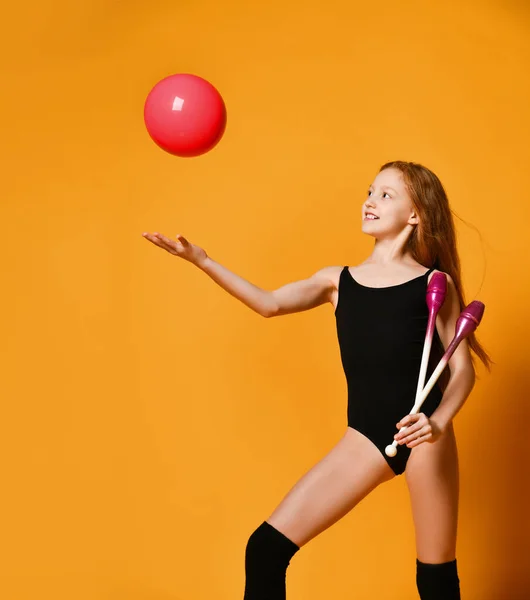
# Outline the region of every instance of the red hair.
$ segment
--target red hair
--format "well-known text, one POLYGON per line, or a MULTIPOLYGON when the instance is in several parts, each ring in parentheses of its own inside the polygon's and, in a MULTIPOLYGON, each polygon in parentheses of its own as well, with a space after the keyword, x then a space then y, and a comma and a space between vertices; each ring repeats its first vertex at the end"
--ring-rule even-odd
MULTIPOLYGON (((440 180, 432 171, 418 163, 399 161, 393 161, 382 165, 379 172, 392 167, 403 174, 404 183, 419 220, 407 242, 406 249, 418 263, 428 267, 433 267, 449 275, 454 283, 462 311, 466 305, 462 285, 460 260, 457 249, 456 234, 453 217, 446 192, 440 180)), ((466 339, 471 351, 480 359, 488 371, 491 371, 492 360, 473 332, 466 339)), ((476 372, 475 357, 471 354, 473 366, 476 372)))

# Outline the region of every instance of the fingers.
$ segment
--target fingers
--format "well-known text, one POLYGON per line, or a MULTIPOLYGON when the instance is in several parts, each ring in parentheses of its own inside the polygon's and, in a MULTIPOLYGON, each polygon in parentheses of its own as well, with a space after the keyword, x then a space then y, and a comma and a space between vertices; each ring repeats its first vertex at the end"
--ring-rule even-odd
POLYGON ((413 431, 413 427, 415 426, 415 419, 417 419, 417 415, 408 415, 395 425, 399 431, 394 437, 394 439, 400 439, 405 435, 413 431))
POLYGON ((433 436, 430 425, 426 425, 417 431, 407 436, 399 441, 399 445, 405 445, 408 447, 412 447, 433 436))
POLYGON ((412 448, 432 438, 432 432, 431 432, 424 434, 412 441, 406 444, 408 448, 412 448))
POLYGON ((143 236, 151 242, 160 247, 164 248, 164 243, 161 237, 161 234, 154 232, 156 233, 144 233, 143 236))
POLYGON ((152 242, 158 245, 161 240, 160 239, 160 234, 156 232, 153 233, 145 232, 142 235, 142 236, 152 242))
POLYGON ((171 246, 175 244, 175 242, 166 236, 161 233, 154 233, 153 235, 155 236, 158 241, 167 246, 171 246))
POLYGON ((412 425, 425 416, 423 413, 417 413, 413 414, 409 414, 404 417, 395 427, 400 428, 406 426, 412 425))
POLYGON ((182 244, 178 241, 176 242, 167 237, 160 233, 157 232, 153 233, 142 233, 143 237, 147 239, 156 245, 160 247, 173 254, 178 254, 178 249, 182 250, 183 248, 182 244))
POLYGON ((394 436, 400 445, 405 445, 410 448, 414 447, 432 437, 432 426, 426 415, 422 413, 412 415, 408 415, 397 424, 398 427, 406 426, 406 430, 399 432, 394 436))
POLYGON ((405 427, 404 431, 400 431, 393 437, 401 444, 405 444, 409 441, 411 441, 417 437, 420 431, 430 431, 431 428, 430 423, 426 416, 422 413, 410 414, 403 418, 396 426, 398 429, 405 427))
POLYGON ((189 242, 185 237, 180 234, 177 234, 176 236, 177 240, 181 242, 184 247, 189 246, 189 242))
POLYGON ((165 249, 173 254, 177 254, 178 249, 182 249, 182 245, 161 234, 158 234, 158 238, 161 243, 161 247, 165 248, 165 249))

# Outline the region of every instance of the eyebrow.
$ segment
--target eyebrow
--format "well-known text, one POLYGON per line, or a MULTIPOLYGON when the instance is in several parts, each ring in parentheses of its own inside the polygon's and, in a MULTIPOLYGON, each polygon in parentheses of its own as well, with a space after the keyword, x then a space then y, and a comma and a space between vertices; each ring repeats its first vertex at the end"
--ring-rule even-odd
MULTIPOLYGON (((398 194, 398 192, 393 188, 389 186, 384 185, 380 186, 383 188, 390 189, 395 193, 398 194)), ((370 185, 369 188, 369 189, 374 187, 372 186, 374 185, 370 185)))

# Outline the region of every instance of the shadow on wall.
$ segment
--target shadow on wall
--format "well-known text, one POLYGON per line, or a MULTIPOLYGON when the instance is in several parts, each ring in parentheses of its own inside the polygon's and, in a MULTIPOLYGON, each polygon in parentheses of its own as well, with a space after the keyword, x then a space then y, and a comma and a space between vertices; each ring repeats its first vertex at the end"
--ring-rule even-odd
POLYGON ((494 562, 494 571, 488 573, 489 585, 484 586, 490 591, 484 600, 528 600, 530 596, 530 555, 528 549, 530 534, 530 519, 528 514, 530 503, 530 481, 528 476, 530 419, 530 375, 527 364, 514 361, 504 382, 506 387, 502 389, 502 396, 497 397, 492 405, 496 407, 496 418, 488 435, 484 436, 477 432, 477 446, 478 450, 486 444, 493 444, 494 450, 492 454, 495 460, 488 463, 488 469, 495 471, 494 480, 495 513, 489 516, 485 525, 489 528, 490 555, 497 557, 494 562))

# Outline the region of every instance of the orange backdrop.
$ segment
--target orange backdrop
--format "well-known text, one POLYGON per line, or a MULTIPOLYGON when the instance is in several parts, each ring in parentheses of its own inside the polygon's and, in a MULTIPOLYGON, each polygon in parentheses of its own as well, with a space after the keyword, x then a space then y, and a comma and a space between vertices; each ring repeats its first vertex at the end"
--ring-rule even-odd
MULTIPOLYGON (((528 540, 528 363, 528 209, 530 10, 521 2, 349 2, 174 2, 29 0, 6 9, 2 39, 3 295, 3 395, 0 595, 7 600, 234 600, 243 596, 245 541, 297 480, 337 442, 346 427, 346 392, 331 305, 282 318, 265 320, 226 293, 201 271, 143 240, 142 232, 182 233, 231 270, 268 290, 307 276, 325 265, 356 265, 371 251, 373 240, 361 233, 360 206, 381 163, 397 159, 421 162, 439 174, 456 213, 479 230, 457 222, 467 301, 480 298, 487 307, 478 335, 497 363, 491 376, 480 366, 480 381, 455 421, 461 464, 461 507, 457 556, 465 600, 523 599, 530 588, 524 555, 528 540), (177 71, 195 73, 211 81, 223 95, 229 112, 225 137, 211 153, 193 160, 165 155, 149 138, 143 124, 143 101, 155 82, 177 71)), ((288 569, 289 600, 333 598, 404 600, 416 597, 414 532, 405 481, 402 476, 379 488, 343 519, 304 547, 288 569)))

